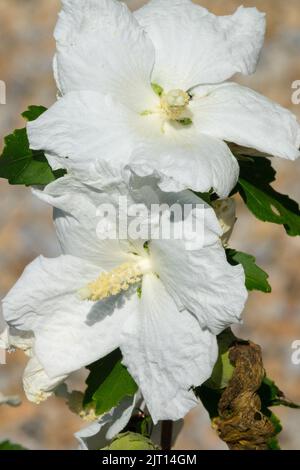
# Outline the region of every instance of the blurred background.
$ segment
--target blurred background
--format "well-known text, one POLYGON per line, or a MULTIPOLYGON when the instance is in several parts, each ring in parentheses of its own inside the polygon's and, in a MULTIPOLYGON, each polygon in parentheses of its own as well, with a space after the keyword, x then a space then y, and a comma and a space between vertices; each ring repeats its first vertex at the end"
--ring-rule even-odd
MULTIPOLYGON (((239 220, 231 243, 232 247, 254 254, 257 258, 258 264, 268 272, 273 290, 272 294, 251 293, 244 317, 244 326, 235 331, 241 336, 262 345, 265 366, 269 374, 290 399, 300 402, 300 367, 291 363, 292 342, 300 338, 300 239, 287 237, 282 227, 258 222, 240 203, 238 209, 239 220)), ((50 106, 55 100, 56 91, 52 75, 51 63, 55 46, 52 35, 60 5, 58 0, 0 0, 0 79, 7 83, 7 105, 0 105, 0 124, 1 148, 3 144, 3 137, 17 127, 23 127, 24 123, 19 114, 31 104, 50 106)), ((20 275, 26 264, 42 253, 47 256, 54 256, 58 250, 51 223, 51 212, 49 208, 33 198, 29 189, 10 186, 0 179, 0 297, 5 294, 20 275)), ((0 406, 0 441, 7 438, 33 449, 71 449, 77 446, 72 433, 83 426, 83 422, 69 411, 60 399, 52 398, 40 405, 33 405, 22 395, 21 376, 26 361, 22 354, 16 353, 8 356, 8 364, 0 366, 0 391, 7 394, 20 394, 23 401, 19 408, 0 406)), ((244 0, 244 6, 254 6, 267 13, 268 26, 267 39, 257 72, 254 76, 246 78, 236 77, 237 81, 251 87, 292 110, 300 118, 300 106, 291 105, 292 82, 300 79, 300 0, 244 0)), ((206 411, 200 406, 187 416, 184 428, 175 446, 179 449, 219 449, 226 448, 211 429, 206 411)), ((300 161, 294 163, 276 160, 275 165, 278 171, 277 189, 300 201, 300 161)), ((279 441, 284 449, 300 449, 300 410, 276 409, 282 420, 284 429, 279 441)), ((198 2, 217 14, 231 14, 240 4, 242 0, 202 0, 198 2)), ((134 9, 147 1, 129 0, 128 5, 134 9)), ((80 381, 75 376, 75 383, 80 381)))

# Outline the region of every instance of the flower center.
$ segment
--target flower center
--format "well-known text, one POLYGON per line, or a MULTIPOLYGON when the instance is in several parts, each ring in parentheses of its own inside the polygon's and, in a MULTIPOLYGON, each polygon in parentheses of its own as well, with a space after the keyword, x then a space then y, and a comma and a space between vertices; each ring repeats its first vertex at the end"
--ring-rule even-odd
POLYGON ((130 262, 124 263, 109 272, 101 273, 99 277, 94 281, 90 283, 79 291, 80 299, 85 300, 98 301, 118 294, 123 291, 128 290, 130 286, 139 283, 142 279, 143 275, 151 271, 151 267, 150 258, 142 258, 137 262, 130 262))
POLYGON ((190 100, 190 96, 184 91, 179 89, 169 90, 168 94, 163 92, 160 98, 160 104, 161 108, 167 119, 172 120, 179 120, 183 116, 187 106, 190 100))
POLYGON ((161 121, 161 129, 164 134, 165 124, 168 121, 173 121, 182 125, 183 126, 188 126, 192 124, 191 114, 188 109, 188 105, 192 97, 186 92, 180 89, 175 89, 168 91, 170 92, 165 93, 162 87, 157 84, 153 83, 151 85, 154 92, 160 99, 158 106, 153 109, 146 109, 140 113, 141 116, 158 115, 161 121))

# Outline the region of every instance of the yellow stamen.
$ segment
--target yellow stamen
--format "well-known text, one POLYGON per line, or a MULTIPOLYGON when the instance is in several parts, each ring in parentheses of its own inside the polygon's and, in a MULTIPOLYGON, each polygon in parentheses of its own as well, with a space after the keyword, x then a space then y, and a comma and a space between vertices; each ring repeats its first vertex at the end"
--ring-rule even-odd
POLYGON ((82 410, 79 414, 80 418, 81 418, 86 422, 90 423, 96 421, 98 417, 98 416, 93 408, 89 410, 82 410))
POLYGON ((53 393, 49 392, 39 391, 34 395, 33 402, 38 405, 47 400, 52 394, 53 393))
POLYGON ((183 115, 190 100, 190 96, 185 91, 178 89, 174 89, 167 93, 163 93, 160 99, 160 103, 162 110, 168 120, 177 120, 184 116, 183 115))
POLYGON ((130 286, 140 282, 143 276, 150 268, 150 262, 146 259, 142 259, 141 261, 136 263, 130 262, 124 263, 111 271, 102 273, 100 275, 96 280, 90 283, 78 292, 82 300, 86 300, 97 301, 119 294, 120 292, 128 290, 130 286))
POLYGON ((182 90, 178 89, 171 90, 167 93, 164 92, 162 88, 160 88, 161 90, 159 93, 155 93, 160 97, 160 101, 158 106, 152 110, 150 109, 140 112, 140 116, 160 115, 162 122, 161 130, 164 132, 165 123, 168 121, 176 121, 184 126, 192 124, 192 120, 187 110, 187 107, 191 98, 188 93, 182 90))

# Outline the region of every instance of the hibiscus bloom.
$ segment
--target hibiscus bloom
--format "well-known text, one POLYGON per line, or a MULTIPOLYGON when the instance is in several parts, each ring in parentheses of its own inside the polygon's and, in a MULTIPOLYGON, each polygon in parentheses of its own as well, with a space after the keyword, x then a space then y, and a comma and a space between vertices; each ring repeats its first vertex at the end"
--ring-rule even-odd
MULTIPOLYGON (((216 337, 223 329, 240 320, 247 294, 244 284, 244 273, 241 266, 229 266, 220 239, 222 232, 213 208, 204 205, 203 246, 192 249, 189 234, 179 239, 166 239, 135 240, 99 239, 96 232, 100 221, 96 211, 100 203, 114 201, 113 193, 105 193, 77 181, 69 175, 51 184, 43 191, 35 191, 37 195, 55 207, 55 222, 60 243, 64 254, 52 260, 40 257, 28 266, 17 283, 3 301, 4 316, 9 325, 24 331, 33 331, 35 339, 34 353, 50 379, 60 378, 105 356, 117 348, 121 349, 124 363, 138 385, 154 421, 165 419, 178 420, 198 403, 191 387, 201 384, 209 378, 218 355, 216 337)), ((191 215, 196 218, 199 214, 193 205, 205 203, 189 191, 173 194, 159 192, 152 179, 147 180, 147 186, 143 187, 139 178, 131 182, 129 199, 149 202, 151 195, 159 195, 160 201, 170 205, 192 203, 191 215)), ((172 218, 164 205, 171 224, 179 226, 186 220, 172 218)), ((124 191, 122 184, 118 189, 124 191)))
POLYGON ((63 6, 55 32, 57 52, 54 62, 54 71, 61 97, 48 111, 35 121, 28 124, 28 131, 31 148, 44 150, 53 169, 62 167, 93 176, 93 162, 100 159, 109 161, 119 167, 130 164, 136 173, 143 176, 154 173, 160 177, 160 187, 166 191, 177 191, 187 188, 202 192, 208 191, 212 188, 222 197, 226 197, 238 179, 239 166, 226 141, 293 160, 299 155, 300 133, 296 118, 288 111, 251 90, 233 83, 222 83, 238 72, 249 74, 254 73, 264 38, 265 17, 254 8, 240 8, 231 16, 218 17, 188 0, 153 0, 132 14, 122 2, 111 0, 62 0, 63 6))

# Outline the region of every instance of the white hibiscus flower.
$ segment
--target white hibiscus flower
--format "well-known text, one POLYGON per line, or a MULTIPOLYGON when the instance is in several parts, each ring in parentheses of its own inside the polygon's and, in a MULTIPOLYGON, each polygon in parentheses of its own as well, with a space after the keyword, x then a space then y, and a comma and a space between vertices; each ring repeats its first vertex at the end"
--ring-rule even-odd
MULTIPOLYGON (((216 335, 232 323, 239 322, 247 296, 242 267, 228 265, 220 239, 222 232, 212 207, 204 205, 204 247, 191 250, 189 237, 178 240, 150 239, 145 246, 144 240, 100 240, 97 236, 97 209, 100 203, 113 201, 113 196, 84 185, 68 175, 49 185, 43 192, 35 191, 40 197, 56 207, 55 220, 57 231, 64 254, 55 259, 38 258, 28 266, 15 286, 3 301, 3 310, 6 321, 17 328, 26 331, 33 331, 35 336, 34 353, 49 377, 54 379, 68 374, 99 359, 119 347, 123 355, 123 361, 138 385, 154 421, 165 419, 175 420, 184 416, 197 402, 191 387, 199 385, 209 378, 217 357, 216 335)), ((143 188, 140 179, 132 182, 132 198, 142 195, 148 203, 152 195, 158 194, 162 203, 204 203, 190 191, 174 194, 160 193, 151 179, 147 180, 149 187, 143 188)), ((172 220, 171 224, 184 224, 185 220, 172 220)), ((197 217, 198 212, 193 209, 192 216, 197 217)))
POLYGON ((62 0, 63 8, 56 28, 57 52, 54 62, 55 75, 62 98, 38 119, 28 124, 28 131, 31 148, 44 150, 53 168, 62 167, 93 174, 93 162, 100 159, 112 162, 118 167, 130 164, 137 174, 144 176, 154 172, 161 178, 160 187, 166 191, 176 191, 188 188, 202 192, 214 189, 221 196, 226 197, 237 181, 239 170, 238 164, 225 141, 252 148, 288 159, 295 159, 299 154, 300 136, 299 125, 291 113, 251 90, 233 83, 222 83, 238 72, 249 74, 254 72, 264 39, 265 25, 264 15, 253 8, 240 8, 231 16, 218 17, 188 0, 153 0, 132 14, 122 2, 112 0, 62 0))

